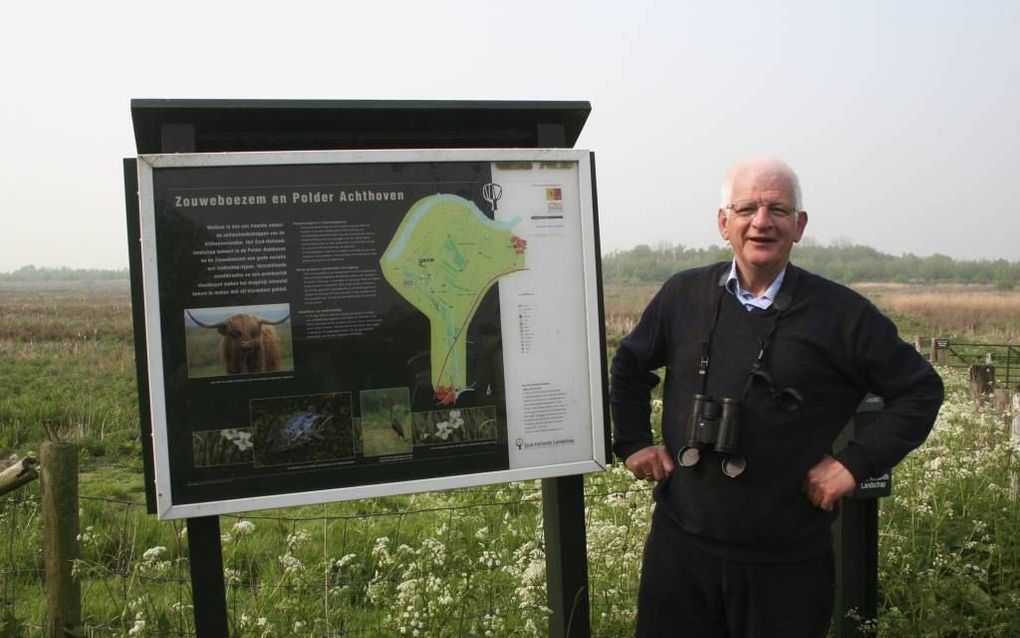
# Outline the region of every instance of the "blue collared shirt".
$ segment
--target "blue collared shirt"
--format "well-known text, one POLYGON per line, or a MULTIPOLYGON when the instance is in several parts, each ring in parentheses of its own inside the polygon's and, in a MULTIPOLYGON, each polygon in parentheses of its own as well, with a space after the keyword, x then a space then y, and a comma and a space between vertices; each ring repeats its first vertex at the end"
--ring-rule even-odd
POLYGON ((731 268, 727 279, 725 285, 726 290, 737 297, 738 299, 745 307, 749 311, 753 308, 767 309, 771 307, 780 288, 785 276, 785 267, 776 277, 770 285, 761 296, 755 297, 752 293, 745 291, 741 288, 737 275, 736 264, 735 260, 731 263, 731 268))

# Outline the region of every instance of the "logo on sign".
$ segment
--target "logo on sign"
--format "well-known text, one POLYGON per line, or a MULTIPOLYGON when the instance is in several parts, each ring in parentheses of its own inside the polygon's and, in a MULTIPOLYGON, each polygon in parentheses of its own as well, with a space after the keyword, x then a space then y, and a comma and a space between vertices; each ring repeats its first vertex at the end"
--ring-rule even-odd
POLYGON ((545 188, 546 194, 547 207, 550 212, 555 211, 559 212, 563 210, 563 201, 562 188, 558 187, 549 187, 545 188))

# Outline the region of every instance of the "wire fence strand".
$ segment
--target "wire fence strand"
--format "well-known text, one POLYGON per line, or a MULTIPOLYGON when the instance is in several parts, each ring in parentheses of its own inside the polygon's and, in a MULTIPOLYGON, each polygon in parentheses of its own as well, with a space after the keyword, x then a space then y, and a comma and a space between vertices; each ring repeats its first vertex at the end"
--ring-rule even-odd
MULTIPOLYGON (((219 516, 230 635, 400 636, 545 635, 547 618, 540 482, 536 481, 371 500, 219 516)), ((74 571, 81 584, 84 636, 195 636, 186 529, 182 521, 157 521, 140 501, 83 494, 80 498, 82 555, 74 571)), ((589 577, 593 590, 622 589, 633 593, 651 504, 650 490, 644 484, 620 487, 618 482, 588 480, 585 493, 589 540, 589 577), (612 515, 590 516, 592 510, 610 505, 612 515)), ((0 618, 28 636, 45 628, 45 572, 42 561, 41 502, 37 492, 24 491, 0 503, 0 533, 2 537, 0 618)), ((596 594, 591 600, 592 615, 604 623, 627 622, 633 613, 596 594)))

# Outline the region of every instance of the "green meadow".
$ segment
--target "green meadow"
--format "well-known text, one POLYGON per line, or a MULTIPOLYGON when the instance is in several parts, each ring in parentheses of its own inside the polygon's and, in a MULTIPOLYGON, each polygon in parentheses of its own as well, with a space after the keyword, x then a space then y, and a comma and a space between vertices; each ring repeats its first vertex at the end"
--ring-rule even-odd
MULTIPOLYGON (((230 631, 234 636, 545 636, 547 625, 541 491, 537 481, 220 516, 230 631)), ((81 584, 86 636, 173 636, 194 634, 185 524, 180 521, 160 522, 145 512, 129 296, 123 281, 96 285, 50 283, 31 286, 0 282, 0 458, 14 460, 34 451, 49 437, 79 444, 81 557, 74 570, 81 584)), ((1007 419, 987 405, 974 406, 963 371, 941 367, 949 394, 929 441, 894 471, 894 494, 880 502, 880 617, 867 622, 881 637, 1020 637, 1020 503, 1017 486, 1020 450, 1010 439, 1007 419)), ((651 511, 651 493, 616 462, 606 471, 585 477, 591 620, 595 637, 631 636, 641 553, 651 511)), ((40 635, 46 619, 39 481, 0 498, 0 637, 40 635)), ((964 328, 903 305, 891 310, 906 334, 996 340, 1014 336, 1019 318, 992 317, 993 326, 954 306, 964 328)), ((387 450, 440 430, 452 415, 437 413, 432 421, 413 423, 399 399, 386 396, 359 426, 379 439, 364 446, 387 450), (403 424, 406 440, 395 434, 393 419, 403 424)), ((645 301, 632 291, 606 292, 611 344, 645 301)), ((487 439, 484 415, 464 415, 466 433, 487 439)))

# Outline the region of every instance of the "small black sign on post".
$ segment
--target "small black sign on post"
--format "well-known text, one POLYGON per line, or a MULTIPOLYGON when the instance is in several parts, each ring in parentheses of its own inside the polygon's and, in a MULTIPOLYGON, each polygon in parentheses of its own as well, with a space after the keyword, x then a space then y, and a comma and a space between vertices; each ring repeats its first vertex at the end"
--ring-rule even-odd
MULTIPOLYGON (((892 477, 888 472, 881 476, 865 479, 859 483, 854 493, 841 501, 840 514, 833 526, 836 569, 836 597, 833 622, 837 638, 854 638, 872 635, 865 624, 878 618, 878 498, 891 495, 892 477)), ((880 397, 868 396, 862 401, 855 415, 836 442, 835 449, 840 449, 875 420, 884 403, 880 397)))

